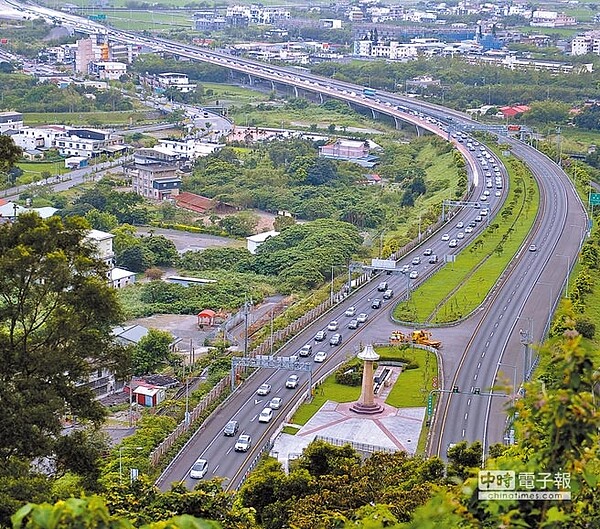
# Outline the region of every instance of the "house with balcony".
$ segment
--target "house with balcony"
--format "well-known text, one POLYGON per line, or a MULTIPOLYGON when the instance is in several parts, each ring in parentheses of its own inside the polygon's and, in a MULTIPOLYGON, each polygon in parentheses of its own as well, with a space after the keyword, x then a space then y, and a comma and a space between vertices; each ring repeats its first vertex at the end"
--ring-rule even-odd
POLYGON ((114 235, 103 231, 92 229, 87 234, 85 240, 93 245, 96 251, 96 257, 102 260, 108 268, 107 276, 107 280, 113 288, 121 288, 135 283, 135 273, 115 266, 115 256, 113 248, 113 243, 114 235))
POLYGON ((112 154, 126 149, 121 136, 115 135, 109 132, 95 129, 71 128, 73 129, 67 129, 65 135, 56 139, 56 147, 60 154, 64 156, 81 156, 89 158, 98 156, 104 153, 112 154))
POLYGON ((131 179, 131 184, 134 192, 139 195, 152 200, 161 201, 173 199, 179 195, 182 182, 181 177, 177 174, 178 170, 175 165, 158 163, 151 163, 147 164, 134 164, 124 167, 125 175, 131 179))

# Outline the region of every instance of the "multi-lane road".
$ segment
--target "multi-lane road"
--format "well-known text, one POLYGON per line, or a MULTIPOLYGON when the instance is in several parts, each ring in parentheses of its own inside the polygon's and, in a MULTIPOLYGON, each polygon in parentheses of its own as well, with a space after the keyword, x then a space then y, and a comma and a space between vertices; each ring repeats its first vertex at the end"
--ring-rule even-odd
MULTIPOLYGON (((447 445, 462 440, 482 440, 485 446, 503 440, 505 424, 502 408, 507 402, 507 397, 486 395, 494 385, 499 371, 519 382, 523 378, 525 346, 521 342, 537 342, 543 337, 550 315, 576 257, 587 226, 586 213, 565 173, 555 164, 533 148, 515 140, 503 138, 512 147, 512 153, 528 165, 538 181, 542 200, 536 226, 519 254, 515 258, 477 315, 468 324, 468 332, 454 331, 454 354, 445 353, 442 359, 444 370, 443 389, 457 386, 457 393, 441 394, 429 452, 444 455, 447 445), (530 244, 536 244, 537 251, 527 251, 530 244)), ((170 481, 189 480, 187 473, 194 460, 201 455, 209 461, 208 476, 225 475, 227 486, 236 487, 250 464, 294 402, 307 388, 307 378, 304 374, 296 391, 282 388, 288 373, 259 370, 251 379, 243 384, 193 438, 161 478, 161 486, 166 487, 170 481), (272 387, 271 396, 282 396, 284 404, 270 424, 258 423, 257 416, 269 399, 256 396, 256 387, 268 380, 272 387), (234 439, 223 437, 222 428, 232 417, 240 421, 240 432, 253 436, 253 447, 247 453, 234 453, 234 439)), ((450 131, 478 127, 462 113, 431 104, 388 93, 364 94, 360 86, 312 75, 304 70, 278 67, 195 47, 106 28, 101 28, 114 39, 143 45, 158 52, 165 52, 222 66, 245 76, 251 81, 260 79, 276 86, 288 86, 297 93, 310 92, 322 97, 332 97, 370 109, 374 115, 385 114, 396 120, 415 124, 417 128, 450 138, 467 158, 474 187, 473 202, 478 201, 486 188, 486 169, 463 144, 450 137, 450 131)), ((361 343, 383 338, 377 328, 386 318, 392 303, 386 301, 381 309, 371 309, 371 299, 376 296, 375 285, 370 283, 328 315, 309 327, 279 353, 292 356, 303 344, 310 343, 316 331, 326 327, 330 319, 346 320, 342 314, 349 305, 356 305, 359 312, 369 312, 369 321, 356 331, 343 330, 344 341, 341 347, 326 346, 329 356, 327 363, 314 366, 316 378, 361 343)), ((438 233, 398 264, 400 268, 429 245, 438 256, 458 251, 470 238, 458 239, 457 223, 472 223, 479 211, 473 207, 463 209, 438 233), (444 232, 458 241, 454 249, 441 239, 444 232)), ((88 31, 98 31, 98 25, 71 15, 46 11, 44 16, 61 18, 88 31)), ((404 296, 410 280, 404 275, 391 275, 386 277, 397 296, 404 296)), ((418 266, 419 276, 412 285, 422 280, 438 266, 425 263, 418 266)), ((503 197, 496 197, 495 189, 488 199, 491 215, 500 207, 503 197)))

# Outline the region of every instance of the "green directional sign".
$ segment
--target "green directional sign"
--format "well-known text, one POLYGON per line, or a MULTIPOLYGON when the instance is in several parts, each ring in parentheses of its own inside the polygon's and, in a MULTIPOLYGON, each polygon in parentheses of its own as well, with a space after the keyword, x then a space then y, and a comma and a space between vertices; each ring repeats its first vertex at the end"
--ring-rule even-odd
POLYGON ((427 404, 427 413, 428 417, 431 417, 433 410, 433 395, 430 394, 428 397, 427 404))
POLYGON ((590 205, 600 205, 600 193, 590 193, 590 205))

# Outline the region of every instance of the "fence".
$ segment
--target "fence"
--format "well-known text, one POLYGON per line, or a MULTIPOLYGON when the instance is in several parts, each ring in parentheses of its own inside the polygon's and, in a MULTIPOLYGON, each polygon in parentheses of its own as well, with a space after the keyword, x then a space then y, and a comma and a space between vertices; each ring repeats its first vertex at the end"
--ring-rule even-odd
POLYGON ((161 457, 168 452, 181 435, 186 432, 202 413, 218 399, 229 386, 229 377, 225 377, 202 399, 190 413, 188 422, 184 419, 175 429, 155 448, 150 455, 151 466, 157 466, 161 457))
POLYGON ((357 451, 371 454, 377 452, 394 453, 400 450, 399 448, 386 447, 351 441, 344 440, 333 438, 317 435, 314 439, 324 441, 335 446, 342 446, 349 445, 357 451))
MULTIPOLYGON (((190 413, 189 421, 182 421, 173 432, 159 444, 151 454, 150 459, 152 466, 157 466, 162 456, 169 451, 180 436, 185 433, 203 412, 219 398, 231 382, 230 377, 226 376, 212 389, 190 413)), ((339 293, 332 298, 329 298, 316 307, 315 307, 283 329, 275 332, 273 336, 273 341, 285 340, 289 337, 293 335, 326 312, 332 306, 344 299, 345 294, 339 293)), ((261 355, 269 353, 271 348, 271 342, 268 340, 250 351, 251 356, 261 355)), ((368 274, 362 274, 356 281, 356 287, 365 283, 369 278, 368 274)))

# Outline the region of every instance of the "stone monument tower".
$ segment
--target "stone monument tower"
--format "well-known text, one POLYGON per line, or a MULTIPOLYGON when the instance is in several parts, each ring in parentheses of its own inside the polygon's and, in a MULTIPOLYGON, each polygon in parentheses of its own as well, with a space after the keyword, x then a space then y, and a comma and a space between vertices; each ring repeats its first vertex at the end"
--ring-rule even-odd
POLYGON ((370 415, 377 414, 383 411, 383 407, 379 404, 375 402, 373 378, 373 363, 379 359, 379 355, 374 350, 372 344, 367 344, 361 352, 356 356, 364 361, 361 396, 358 401, 349 408, 355 412, 361 414, 368 414, 370 415))

